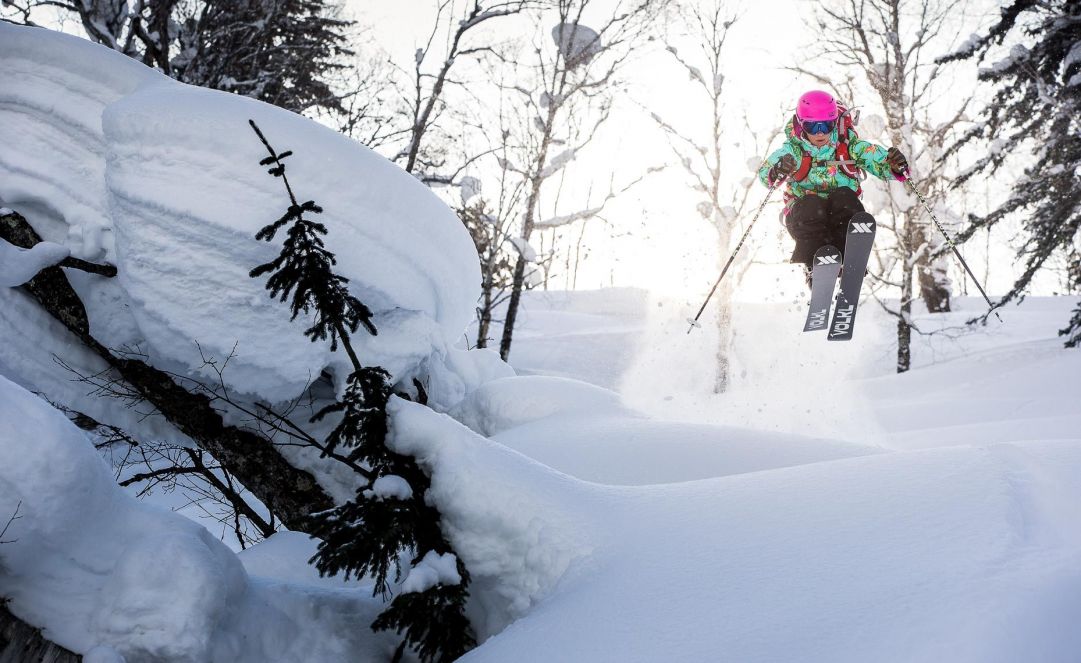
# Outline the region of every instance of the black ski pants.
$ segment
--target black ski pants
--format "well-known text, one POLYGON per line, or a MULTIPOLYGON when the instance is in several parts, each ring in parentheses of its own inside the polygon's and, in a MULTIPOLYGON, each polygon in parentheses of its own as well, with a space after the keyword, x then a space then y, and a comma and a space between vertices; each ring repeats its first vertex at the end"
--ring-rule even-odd
POLYGON ((841 187, 831 191, 825 198, 815 194, 809 194, 795 202, 785 220, 786 227, 797 244, 789 262, 802 263, 809 269, 815 252, 824 245, 833 244, 843 255, 846 239, 848 222, 855 213, 865 211, 854 190, 846 187, 841 187))

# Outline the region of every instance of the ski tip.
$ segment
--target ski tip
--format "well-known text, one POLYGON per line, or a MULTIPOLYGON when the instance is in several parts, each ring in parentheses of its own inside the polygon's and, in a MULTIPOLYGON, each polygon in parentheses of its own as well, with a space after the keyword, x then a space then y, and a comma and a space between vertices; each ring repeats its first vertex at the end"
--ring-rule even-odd
POLYGON ((839 249, 832 245, 824 245, 815 252, 813 266, 823 265, 838 264, 841 259, 841 253, 839 249))
POLYGON ((876 230, 876 222, 873 216, 866 212, 858 212, 850 218, 848 225, 848 235, 854 235, 865 234, 873 236, 876 230))
POLYGON ((839 252, 838 248, 831 244, 827 244, 820 247, 816 252, 816 254, 827 253, 839 252))

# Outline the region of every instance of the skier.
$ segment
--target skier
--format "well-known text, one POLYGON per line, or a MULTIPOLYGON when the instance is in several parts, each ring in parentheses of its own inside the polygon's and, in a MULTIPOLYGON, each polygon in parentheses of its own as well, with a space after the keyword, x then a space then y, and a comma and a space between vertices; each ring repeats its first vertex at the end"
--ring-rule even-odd
POLYGON ((825 245, 833 245, 843 252, 848 222, 855 213, 865 211, 860 201, 862 173, 868 172, 883 180, 891 178, 904 182, 908 169, 907 159, 896 147, 884 148, 858 138, 853 128, 854 122, 848 110, 840 106, 828 92, 813 89, 800 97, 795 115, 786 126, 786 142, 766 159, 759 171, 759 179, 769 187, 787 178, 782 219, 796 243, 790 262, 804 264, 809 285, 811 262, 816 250, 825 245))

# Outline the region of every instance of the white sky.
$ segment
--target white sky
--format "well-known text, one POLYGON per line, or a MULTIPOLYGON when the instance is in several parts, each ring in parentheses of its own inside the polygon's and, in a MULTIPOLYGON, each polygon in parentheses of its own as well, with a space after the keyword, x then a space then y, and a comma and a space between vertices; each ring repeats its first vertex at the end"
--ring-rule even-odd
MULTIPOLYGON (((613 172, 616 182, 629 181, 649 167, 662 163, 674 163, 669 171, 653 177, 607 207, 605 217, 618 231, 614 233, 597 220, 591 221, 585 237, 592 252, 579 271, 576 287, 639 286, 670 295, 681 294, 691 301, 700 300, 716 277, 719 254, 712 230, 694 209, 698 199, 661 133, 639 105, 644 106, 687 132, 706 131, 710 116, 702 98, 696 97, 685 70, 656 43, 645 47, 625 76, 630 84, 626 97, 621 99, 601 138, 573 166, 584 192, 590 180, 604 190, 613 172)), ((764 125, 776 126, 782 120, 781 109, 791 107, 799 93, 820 85, 782 69, 798 61, 801 49, 813 39, 802 19, 812 14, 817 3, 806 0, 746 1, 738 4, 741 16, 727 41, 726 94, 731 111, 746 109, 764 125)), ((796 267, 783 263, 792 245, 778 222, 779 205, 771 203, 759 220, 745 249, 755 251, 756 262, 736 296, 740 299, 789 299, 803 286, 796 267)), ((350 9, 362 23, 374 26, 373 38, 398 61, 410 65, 415 50, 428 37, 436 0, 403 0, 374 3, 364 0, 352 0, 350 9)), ((734 181, 747 175, 746 160, 759 155, 748 145, 729 146, 729 165, 734 181)), ((987 262, 975 241, 964 251, 981 279, 987 262)), ((965 95, 974 82, 974 64, 951 87, 952 95, 965 95)), ((1012 274, 1001 269, 992 279, 990 290, 1002 292, 1012 281, 1012 274)), ((1013 258, 1002 237, 996 261, 1009 265, 1013 258)), ((767 191, 757 184, 751 195, 751 214, 767 191)), ((508 21, 497 25, 504 31, 522 28, 508 21)), ((564 288, 565 278, 553 278, 553 288, 564 288)), ((854 100, 857 105, 873 105, 875 98, 854 100)), ((976 29, 977 17, 958 39, 976 29)), ((690 53, 690 45, 676 42, 682 52, 690 53)), ((881 187, 885 184, 871 179, 866 186, 881 187)))
MULTIPOLYGON (((677 166, 655 177, 606 207, 606 218, 629 235, 615 240, 598 220, 590 221, 592 254, 579 270, 578 288, 617 285, 644 287, 668 293, 696 292, 714 280, 717 259, 713 232, 694 209, 698 199, 677 166)), ((622 99, 597 145, 576 163, 576 175, 594 173, 602 189, 613 171, 617 182, 629 181, 651 166, 673 162, 673 155, 659 129, 637 105, 642 104, 688 131, 707 128, 708 111, 695 96, 685 71, 657 44, 648 45, 625 76, 631 84, 628 97, 622 99)), ((793 2, 746 2, 738 29, 733 30, 726 48, 731 59, 726 84, 733 109, 747 107, 774 122, 779 107, 803 85, 779 69, 789 58, 801 24, 793 2), (779 12, 780 4, 792 6, 779 12)), ((399 62, 410 62, 417 47, 426 40, 436 3, 432 0, 403 0, 393 3, 352 2, 352 11, 364 23, 377 26, 372 36, 399 62)), ((762 244, 771 238, 777 225, 776 210, 766 210, 754 234, 762 244)), ((733 160, 741 165, 754 154, 733 152, 733 160)), ((553 287, 561 287, 565 281, 557 278, 553 287)))
MULTIPOLYGON (((708 129, 709 111, 690 83, 685 70, 657 42, 644 46, 624 75, 629 85, 605 128, 591 148, 569 167, 583 204, 563 205, 560 214, 585 206, 585 193, 592 186, 606 191, 610 177, 619 186, 662 162, 673 164, 606 207, 605 223, 594 219, 587 226, 584 245, 590 249, 579 270, 576 287, 635 286, 699 302, 717 275, 718 264, 729 252, 716 248, 715 233, 694 208, 701 197, 689 187, 689 180, 675 161, 662 133, 642 109, 642 105, 688 133, 701 135, 708 129)), ((740 18, 727 40, 726 99, 734 118, 745 108, 764 126, 777 126, 800 93, 819 85, 782 69, 796 62, 813 37, 802 21, 819 4, 811 0, 741 0, 727 4, 738 9, 740 18)), ((404 66, 410 68, 415 50, 426 41, 435 14, 436 0, 347 0, 347 12, 368 27, 375 44, 404 66)), ((778 222, 779 203, 768 205, 743 250, 754 252, 755 262, 737 293, 738 300, 789 300, 803 289, 797 268, 784 262, 792 244, 778 222)), ((1002 228, 992 238, 993 265, 987 290, 992 293, 1004 292, 1014 279, 1010 228, 1002 228)), ((734 183, 750 173, 745 165, 749 158, 765 156, 734 140, 727 148, 728 167, 734 183)), ((988 261, 982 237, 962 248, 975 272, 984 279, 988 261)), ((955 39, 962 40, 998 6, 996 0, 970 0, 984 10, 982 17, 975 11, 955 39)), ((968 95, 974 82, 975 64, 954 79, 947 101, 968 95)), ((512 18, 488 22, 504 37, 529 28, 512 18)), ((1056 276, 1045 274, 1032 291, 1040 294, 1056 291, 1056 276)), ((755 184, 745 223, 767 191, 755 184)), ((987 182, 992 199, 1008 189, 999 182, 987 182)), ((556 274, 551 287, 560 289, 570 284, 564 274, 556 274)), ((602 10, 617 0, 594 0, 602 10)), ((690 53, 691 45, 675 41, 682 53, 690 53)), ((874 98, 855 100, 856 105, 874 105, 874 98)), ((873 179, 865 186, 881 188, 885 184, 873 179)))

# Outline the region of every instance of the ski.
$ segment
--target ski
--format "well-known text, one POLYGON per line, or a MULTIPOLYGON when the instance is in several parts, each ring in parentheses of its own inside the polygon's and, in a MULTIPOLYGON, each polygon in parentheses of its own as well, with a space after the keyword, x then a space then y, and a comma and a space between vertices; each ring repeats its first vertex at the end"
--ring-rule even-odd
POLYGON ((854 324, 861 288, 874 240, 876 229, 876 222, 871 214, 864 212, 857 212, 849 221, 839 288, 836 298, 828 339, 832 341, 842 341, 851 340, 853 334, 854 324))
POLYGON ((837 248, 831 245, 827 245, 818 249, 814 256, 811 277, 811 291, 809 308, 803 332, 825 330, 828 325, 830 304, 832 299, 837 277, 841 269, 841 253, 837 248))

